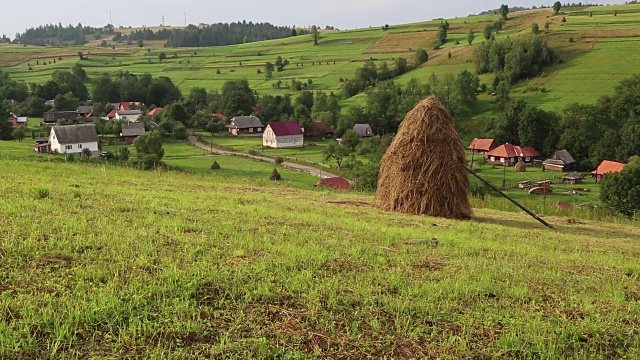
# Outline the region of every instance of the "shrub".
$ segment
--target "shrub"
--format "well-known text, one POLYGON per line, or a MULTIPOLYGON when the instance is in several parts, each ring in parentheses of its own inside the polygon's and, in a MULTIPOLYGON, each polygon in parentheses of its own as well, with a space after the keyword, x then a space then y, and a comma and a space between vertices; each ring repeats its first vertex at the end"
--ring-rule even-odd
POLYGON ((50 190, 48 187, 44 187, 40 186, 42 187, 37 187, 36 190, 35 188, 36 196, 41 199, 48 198, 50 194, 50 190))
POLYGON ((483 200, 488 193, 488 191, 487 187, 483 184, 482 184, 475 183, 471 184, 471 193, 472 197, 479 198, 483 200))
POLYGON ((277 156, 275 159, 275 164, 280 165, 283 163, 284 163, 284 158, 280 156, 277 156))
POLYGON ((255 150, 249 150, 248 153, 253 156, 258 155, 257 151, 255 150))
POLYGON ((569 38, 569 43, 574 43, 574 38, 572 37, 569 38))

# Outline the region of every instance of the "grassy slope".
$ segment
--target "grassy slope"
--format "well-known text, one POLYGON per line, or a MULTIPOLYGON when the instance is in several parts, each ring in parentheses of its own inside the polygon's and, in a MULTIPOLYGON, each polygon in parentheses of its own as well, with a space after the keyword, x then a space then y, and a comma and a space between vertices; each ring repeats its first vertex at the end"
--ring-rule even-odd
MULTIPOLYGON (((313 80, 312 90, 340 91, 341 85, 337 79, 353 77, 354 71, 365 59, 374 58, 379 65, 382 61, 393 62, 396 57, 405 56, 412 62, 415 49, 422 47, 429 51, 430 59, 425 65, 401 77, 397 82, 404 83, 413 77, 426 81, 431 74, 456 73, 463 69, 474 70, 472 59, 474 46, 467 46, 465 33, 472 28, 476 33, 475 45, 482 41, 482 30, 487 23, 495 20, 498 16, 477 16, 450 20, 449 41, 442 50, 430 50, 439 21, 392 26, 389 32, 374 28, 322 33, 319 46, 313 46, 310 35, 231 46, 191 49, 163 49, 150 44, 150 50, 117 44, 116 49, 78 48, 51 49, 10 45, 0 46, 0 66, 4 66, 15 78, 44 83, 54 69, 67 69, 78 60, 77 51, 91 52, 89 59, 82 62, 90 76, 122 70, 171 77, 184 91, 197 85, 215 91, 228 79, 247 78, 259 92, 276 94, 291 93, 292 89, 273 89, 272 85, 277 79, 289 84, 292 79, 313 80), (273 62, 279 54, 293 63, 284 72, 276 73, 273 80, 269 81, 256 71, 267 61, 273 62), (60 55, 64 59, 55 64, 34 66, 34 70, 29 72, 27 64, 40 60, 51 60, 60 55), (167 52, 170 58, 162 62, 157 61, 160 50, 167 52), (453 44, 458 39, 461 45, 453 44), (179 58, 171 58, 175 53, 179 58)), ((640 5, 628 5, 617 7, 604 7, 564 9, 562 14, 552 17, 550 8, 511 14, 503 32, 497 38, 522 36, 528 34, 531 24, 537 22, 542 29, 546 20, 551 22, 550 41, 566 62, 550 70, 541 78, 519 84, 513 96, 521 96, 548 109, 559 109, 572 101, 593 102, 601 95, 610 92, 615 83, 637 71, 640 59, 637 55, 639 45, 640 5), (614 10, 620 13, 616 16, 612 15, 614 10), (568 20, 564 23, 560 22, 563 17, 568 20), (575 42, 568 41, 571 36, 575 42), (581 89, 577 95, 575 89, 581 89)), ((345 101, 343 105, 362 104, 365 97, 361 95, 345 101)), ((491 106, 480 106, 478 111, 485 111, 491 106)), ((490 84, 491 75, 481 79, 490 84)), ((490 98, 480 98, 484 103, 490 104, 490 98)))
POLYGON ((640 357, 637 329, 640 316, 639 240, 634 228, 620 224, 584 223, 569 225, 563 219, 551 219, 559 231, 546 231, 522 215, 478 210, 473 221, 465 222, 383 213, 373 208, 371 196, 299 191, 281 187, 259 187, 244 181, 230 182, 206 176, 148 172, 110 167, 0 160, 0 219, 0 319, 0 357, 102 357, 110 355, 174 358, 197 357, 273 357, 280 353, 294 357, 353 358, 390 356, 395 358, 440 357, 567 358, 640 357), (405 239, 439 238, 438 247, 404 244, 405 239), (37 186, 51 189, 50 197, 41 199, 34 194, 37 186))

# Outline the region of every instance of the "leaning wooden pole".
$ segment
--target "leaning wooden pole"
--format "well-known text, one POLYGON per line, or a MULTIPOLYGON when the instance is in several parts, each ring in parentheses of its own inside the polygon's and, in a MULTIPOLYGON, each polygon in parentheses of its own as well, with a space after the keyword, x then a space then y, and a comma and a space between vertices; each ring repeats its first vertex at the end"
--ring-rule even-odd
POLYGON ((535 219, 544 225, 549 228, 554 229, 554 227, 543 219, 533 212, 526 208, 515 200, 493 185, 476 174, 472 169, 466 168, 467 171, 486 185, 491 188, 510 201, 528 214, 535 219))

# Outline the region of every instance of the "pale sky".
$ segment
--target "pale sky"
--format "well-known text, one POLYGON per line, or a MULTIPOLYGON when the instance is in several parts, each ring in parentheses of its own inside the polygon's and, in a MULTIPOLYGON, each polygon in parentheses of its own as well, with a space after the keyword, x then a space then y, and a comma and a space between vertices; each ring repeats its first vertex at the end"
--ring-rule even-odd
MULTIPOLYGON (((97 27, 108 24, 111 9, 114 26, 155 26, 160 25, 164 14, 166 25, 184 25, 184 14, 187 14, 187 22, 192 24, 241 21, 268 22, 278 25, 309 26, 315 24, 320 26, 331 25, 341 29, 398 24, 428 20, 436 18, 462 17, 485 10, 498 8, 504 0, 313 0, 287 0, 275 1, 253 0, 218 1, 214 0, 106 0, 2 0, 0 28, 0 33, 13 38, 16 32, 22 32, 29 27, 51 23, 92 25, 97 27)), ((553 0, 519 0, 519 3, 507 3, 511 6, 536 6, 553 4, 553 0)), ((620 3, 620 0, 601 0, 597 3, 620 3)))

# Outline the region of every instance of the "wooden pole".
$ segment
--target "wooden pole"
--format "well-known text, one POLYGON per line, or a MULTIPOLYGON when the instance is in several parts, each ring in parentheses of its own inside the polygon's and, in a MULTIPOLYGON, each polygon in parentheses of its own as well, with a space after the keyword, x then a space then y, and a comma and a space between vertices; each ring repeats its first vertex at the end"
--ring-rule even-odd
POLYGON ((489 187, 494 190, 507 199, 524 211, 529 215, 544 225, 549 228, 554 229, 552 225, 548 223, 533 212, 529 210, 520 204, 515 200, 493 185, 479 176, 473 171, 466 167, 466 169, 469 173, 478 179, 483 183, 489 187))

